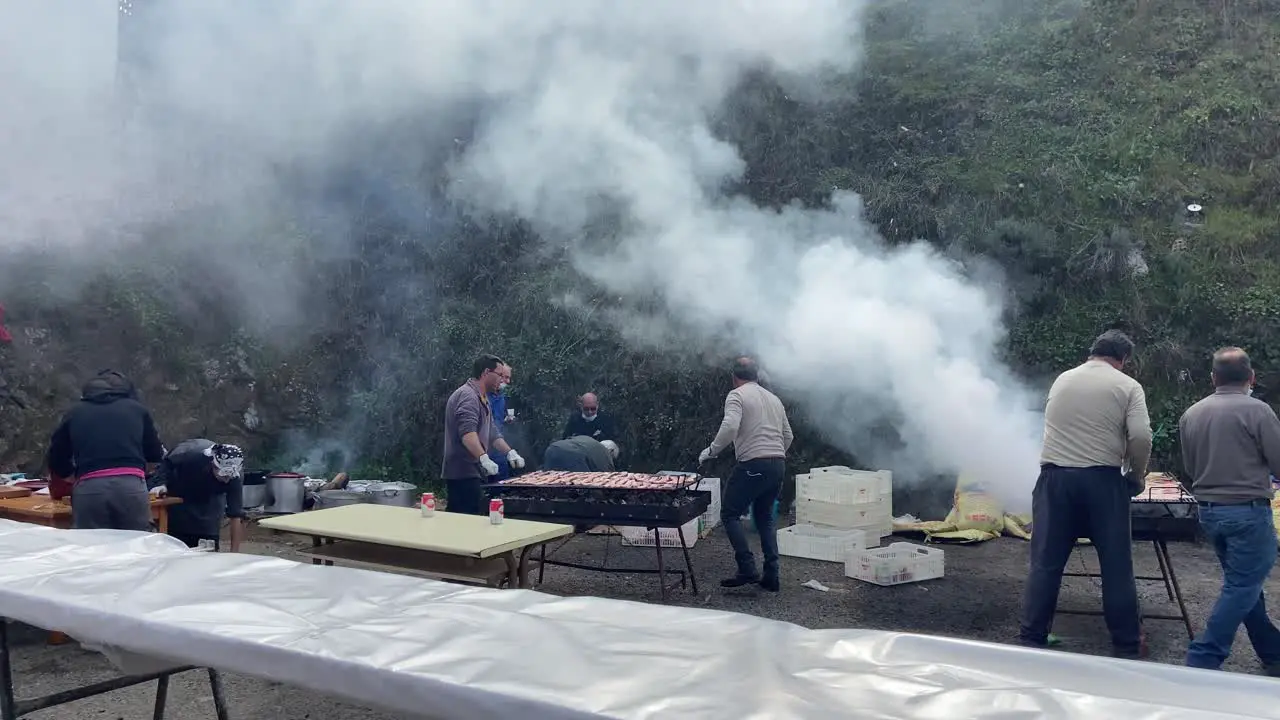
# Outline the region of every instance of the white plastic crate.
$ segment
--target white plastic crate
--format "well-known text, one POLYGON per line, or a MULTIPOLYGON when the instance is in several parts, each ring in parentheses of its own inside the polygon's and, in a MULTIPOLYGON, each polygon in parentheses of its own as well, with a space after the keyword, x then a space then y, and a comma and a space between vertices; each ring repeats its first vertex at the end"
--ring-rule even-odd
POLYGON ((816 527, 811 525, 797 525, 777 530, 777 542, 780 555, 832 562, 843 562, 850 553, 867 548, 867 536, 862 530, 846 530, 816 527))
POLYGON ((869 527, 892 526, 892 521, 889 500, 883 499, 867 503, 847 504, 839 504, 802 498, 796 500, 796 523, 850 529, 859 529, 869 527))
MULTIPOLYGON (((653 547, 655 543, 654 530, 642 527, 624 527, 617 527, 624 545, 638 547, 653 547)), ((705 516, 701 516, 690 521, 683 526, 685 547, 693 548, 699 539, 712 529, 706 526, 705 516)), ((681 548, 680 538, 675 528, 662 528, 658 530, 661 547, 681 548)))
POLYGON ((841 467, 813 468, 808 475, 797 475, 797 498, 807 499, 838 504, 857 504, 885 500, 891 503, 892 491, 892 475, 890 471, 859 471, 841 467))
POLYGON ((944 577, 944 553, 942 549, 906 543, 892 543, 888 547, 855 551, 847 556, 845 563, 845 576, 883 586, 889 586, 944 577))

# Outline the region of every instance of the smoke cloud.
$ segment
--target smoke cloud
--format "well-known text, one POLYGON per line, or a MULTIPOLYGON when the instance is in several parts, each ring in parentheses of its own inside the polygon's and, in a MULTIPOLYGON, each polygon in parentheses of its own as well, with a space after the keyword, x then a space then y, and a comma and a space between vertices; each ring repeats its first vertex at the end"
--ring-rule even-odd
MULTIPOLYGON (((997 295, 971 282, 960 267, 922 244, 887 249, 863 217, 858 197, 837 192, 826 209, 762 208, 725 192, 745 171, 740 152, 712 130, 711 119, 747 74, 762 70, 813 93, 824 77, 858 70, 864 0, 660 0, 620 4, 581 0, 517 3, 500 0, 250 0, 202 4, 132 0, 137 17, 121 36, 121 53, 146 48, 127 108, 101 69, 115 53, 116 16, 106 0, 45 0, 40 3, 5 3, 0 42, 0 93, 10 99, 0 124, 0 253, 47 242, 84 261, 131 249, 164 252, 166 237, 153 231, 207 212, 227 214, 222 230, 203 237, 198 252, 212 264, 227 258, 235 293, 269 282, 276 292, 270 312, 239 307, 263 331, 301 324, 307 315, 307 276, 281 260, 298 249, 261 247, 256 239, 304 206, 323 216, 297 236, 315 258, 341 257, 360 251, 349 239, 353 214, 328 212, 315 192, 300 201, 295 178, 364 163, 370 136, 386 135, 379 158, 410 178, 430 168, 443 174, 451 200, 475 213, 518 217, 556 246, 568 245, 575 269, 622 302, 611 311, 625 334, 660 351, 689 351, 688 345, 749 347, 833 443, 869 462, 912 473, 964 472, 986 481, 1012 504, 1027 504, 1036 469, 1040 420, 1034 399, 999 361, 1001 306, 997 295), (886 448, 871 438, 887 418, 903 442, 886 448)), ((409 222, 425 233, 439 218, 405 200, 409 222)))

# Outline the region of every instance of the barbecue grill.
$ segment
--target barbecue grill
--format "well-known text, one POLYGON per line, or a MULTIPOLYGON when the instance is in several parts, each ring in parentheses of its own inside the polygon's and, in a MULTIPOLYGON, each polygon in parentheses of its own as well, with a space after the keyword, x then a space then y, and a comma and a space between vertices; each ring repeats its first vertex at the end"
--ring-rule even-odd
MULTIPOLYGON (((645 574, 658 574, 664 602, 671 588, 665 579, 668 572, 678 575, 680 587, 691 586, 691 592, 697 593, 696 578, 682 526, 707 512, 712 502, 712 492, 698 489, 701 478, 698 474, 665 472, 657 475, 628 473, 537 471, 485 486, 490 497, 502 498, 507 517, 574 525, 577 535, 599 525, 622 527, 643 527, 654 532, 657 569, 592 566, 549 560, 545 545, 540 552, 539 583, 543 580, 546 564, 605 572, 645 574), (685 571, 666 569, 659 529, 677 528, 688 576, 687 584, 685 571)), ((551 554, 563 547, 562 542, 551 554)))
MULTIPOLYGON (((1189 637, 1194 639, 1194 630, 1181 591, 1167 546, 1169 540, 1195 540, 1199 531, 1196 500, 1175 477, 1161 473, 1149 473, 1145 479, 1145 489, 1130 500, 1131 534, 1134 541, 1152 543, 1160 572, 1159 576, 1135 576, 1135 580, 1163 582, 1169 601, 1177 605, 1180 614, 1143 613, 1143 619, 1183 621, 1189 637)), ((1098 610, 1060 610, 1062 614, 1102 615, 1098 610)), ((1100 574, 1085 572, 1063 572, 1064 576, 1100 578, 1100 574)))

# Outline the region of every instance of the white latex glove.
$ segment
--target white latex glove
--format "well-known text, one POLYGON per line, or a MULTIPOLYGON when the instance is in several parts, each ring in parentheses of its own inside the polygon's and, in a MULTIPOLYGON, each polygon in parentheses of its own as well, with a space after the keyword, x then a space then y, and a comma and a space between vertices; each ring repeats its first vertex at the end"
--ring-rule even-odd
POLYGON ((153 488, 149 491, 150 496, 157 498, 163 496, 167 493, 167 485, 161 485, 153 488))
POLYGON ((490 477, 497 475, 499 472, 499 467, 487 454, 482 456, 479 461, 486 475, 490 477))
POLYGON ((514 469, 522 469, 525 465, 525 461, 521 455, 516 450, 512 449, 507 455, 507 459, 510 465, 514 469))
POLYGON ((712 457, 711 450, 710 446, 701 452, 699 456, 698 463, 700 465, 702 465, 709 461, 712 457))

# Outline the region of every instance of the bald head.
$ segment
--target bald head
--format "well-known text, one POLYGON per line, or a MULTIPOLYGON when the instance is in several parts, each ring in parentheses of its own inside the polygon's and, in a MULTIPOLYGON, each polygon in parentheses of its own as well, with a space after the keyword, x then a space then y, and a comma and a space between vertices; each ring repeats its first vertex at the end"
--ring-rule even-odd
POLYGON ((731 369, 734 380, 735 387, 742 384, 753 382, 758 382, 760 378, 760 372, 757 364, 754 359, 748 356, 741 356, 735 360, 731 369))
POLYGON ((1232 387, 1236 386, 1247 387, 1252 385, 1254 378, 1254 374, 1249 356, 1243 349, 1236 347, 1226 347, 1214 352, 1212 366, 1212 375, 1215 387, 1232 387))
POLYGON ((578 400, 584 415, 593 416, 599 411, 599 400, 595 394, 589 392, 582 395, 578 400))

